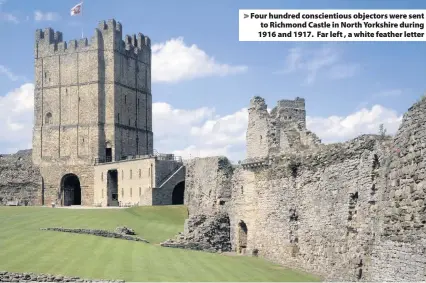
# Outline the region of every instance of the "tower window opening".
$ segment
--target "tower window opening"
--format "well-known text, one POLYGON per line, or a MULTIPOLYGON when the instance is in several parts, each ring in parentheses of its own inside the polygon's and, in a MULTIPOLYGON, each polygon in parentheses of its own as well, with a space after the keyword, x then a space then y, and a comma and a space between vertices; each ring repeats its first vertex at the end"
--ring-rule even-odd
POLYGON ((47 114, 46 112, 45 119, 45 124, 51 124, 52 122, 52 115, 49 111, 47 114))

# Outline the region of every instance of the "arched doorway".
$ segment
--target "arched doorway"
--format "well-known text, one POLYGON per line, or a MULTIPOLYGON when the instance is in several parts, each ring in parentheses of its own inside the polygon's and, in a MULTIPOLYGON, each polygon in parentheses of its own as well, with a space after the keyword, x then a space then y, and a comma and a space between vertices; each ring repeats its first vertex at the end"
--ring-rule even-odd
POLYGON ((179 183, 178 183, 173 190, 172 197, 172 204, 175 205, 180 205, 184 204, 184 200, 185 182, 183 181, 179 183))
POLYGON ((64 206, 77 205, 81 205, 81 190, 79 178, 74 174, 68 174, 63 177, 61 182, 62 198, 63 204, 64 206))
POLYGON ((240 222, 238 225, 238 247, 237 249, 238 253, 245 253, 247 246, 247 235, 248 231, 247 226, 244 221, 240 221, 240 222))

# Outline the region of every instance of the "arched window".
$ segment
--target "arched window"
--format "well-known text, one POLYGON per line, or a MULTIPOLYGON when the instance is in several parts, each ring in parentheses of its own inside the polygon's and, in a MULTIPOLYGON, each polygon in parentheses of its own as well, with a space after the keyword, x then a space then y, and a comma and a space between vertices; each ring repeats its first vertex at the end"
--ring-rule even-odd
POLYGON ((51 124, 52 122, 52 115, 49 111, 47 114, 46 112, 45 119, 45 124, 51 124))

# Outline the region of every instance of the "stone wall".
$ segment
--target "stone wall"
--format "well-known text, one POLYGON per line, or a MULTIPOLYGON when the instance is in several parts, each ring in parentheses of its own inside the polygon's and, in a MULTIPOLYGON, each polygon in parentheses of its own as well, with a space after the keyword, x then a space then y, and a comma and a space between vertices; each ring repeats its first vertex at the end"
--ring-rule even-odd
POLYGON ((395 137, 389 161, 386 165, 386 174, 384 178, 385 183, 383 195, 383 214, 384 220, 381 224, 381 231, 380 238, 373 250, 372 266, 374 271, 371 276, 373 280, 425 281, 426 275, 426 159, 425 155, 426 145, 426 99, 424 98, 411 107, 408 112, 404 115, 402 123, 395 137))
POLYGON ((247 159, 251 160, 275 155, 279 155, 285 152, 295 151, 312 148, 316 148, 321 142, 319 138, 313 133, 306 129, 306 122, 305 101, 301 97, 294 100, 281 100, 269 113, 264 99, 260 97, 253 97, 250 102, 250 106, 248 110, 249 117, 246 137, 247 145, 247 159))
POLYGON ((0 205, 5 205, 17 202, 21 205, 39 205, 41 200, 40 197, 40 190, 42 186, 42 180, 40 172, 37 167, 32 165, 32 155, 31 150, 22 150, 15 154, 5 155, 0 155, 0 205))
POLYGON ((65 228, 55 227, 53 228, 41 228, 41 230, 50 231, 63 232, 68 233, 83 234, 92 235, 101 237, 112 238, 127 240, 132 241, 137 241, 146 243, 150 243, 148 241, 144 239, 137 236, 130 235, 122 233, 107 231, 108 230, 90 229, 69 228, 65 228))
POLYGON ((79 277, 73 277, 58 275, 46 274, 24 273, 18 273, 12 272, 0 271, 0 282, 101 282, 122 283, 126 282, 122 280, 111 280, 89 279, 83 279, 79 277))
POLYGON ((371 260, 372 243, 378 234, 377 227, 379 205, 376 200, 376 195, 383 191, 383 185, 372 177, 377 178, 376 161, 382 162, 386 157, 387 142, 375 136, 363 136, 352 141, 342 144, 325 146, 315 151, 304 154, 288 154, 274 160, 269 167, 245 169, 240 167, 234 172, 232 191, 232 202, 229 212, 231 223, 231 240, 234 250, 239 250, 241 229, 239 224, 243 222, 247 228, 247 241, 244 249, 247 254, 255 253, 280 264, 301 268, 333 280, 356 280, 369 278, 368 264, 371 260))
MULTIPOLYGON (((200 215, 209 215, 214 220, 219 209, 230 216, 230 242, 234 251, 246 254, 257 255, 286 266, 299 268, 319 275, 328 280, 361 281, 417 281, 426 279, 426 246, 425 161, 424 156, 426 131, 425 120, 426 100, 424 99, 408 111, 395 138, 373 135, 365 135, 344 143, 303 147, 265 156, 262 162, 246 160, 243 165, 232 168, 225 158, 193 159, 187 166, 186 200, 191 219, 200 215), (217 192, 227 196, 226 205, 217 206, 217 192)), ((257 98, 253 114, 258 116, 266 111, 262 100, 257 98)), ((256 133, 249 125, 259 127, 257 123, 249 124, 248 133, 256 133)), ((253 145, 250 150, 253 156, 257 156, 253 145)), ((259 152, 264 152, 260 145, 259 152)))
POLYGON ((198 158, 190 160, 185 163, 186 172, 185 185, 185 203, 188 208, 189 214, 204 214, 209 215, 224 210, 229 204, 231 196, 231 181, 233 170, 233 168, 226 157, 210 157, 206 158, 198 158))
POLYGON ((118 161, 124 156, 153 154, 151 78, 151 46, 150 39, 142 34, 123 36, 122 25, 114 20, 100 22, 91 38, 86 38, 64 42, 62 33, 49 28, 35 31, 35 83, 34 106, 35 116, 33 138, 33 162, 41 168, 47 190, 47 200, 59 203, 67 203, 61 199, 60 192, 56 192, 61 184, 63 176, 72 173, 76 175, 84 185, 81 196, 83 205, 93 205, 94 199, 93 190, 86 190, 93 187, 93 166, 96 160, 112 159, 118 161))

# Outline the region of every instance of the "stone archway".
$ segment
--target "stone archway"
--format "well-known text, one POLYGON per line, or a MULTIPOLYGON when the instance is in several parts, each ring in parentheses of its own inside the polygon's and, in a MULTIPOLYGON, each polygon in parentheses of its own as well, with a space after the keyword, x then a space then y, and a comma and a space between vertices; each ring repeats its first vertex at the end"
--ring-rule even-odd
POLYGON ((246 252, 247 246, 247 237, 248 231, 247 226, 244 221, 240 221, 238 225, 238 243, 237 252, 243 254, 246 252))
POLYGON ((184 199, 185 185, 185 181, 181 181, 183 182, 180 182, 174 187, 172 195, 172 204, 175 205, 180 205, 184 204, 184 199))
POLYGON ((81 205, 82 203, 82 193, 79 179, 77 175, 73 174, 68 174, 64 175, 61 181, 62 200, 63 206, 77 205, 81 205))

